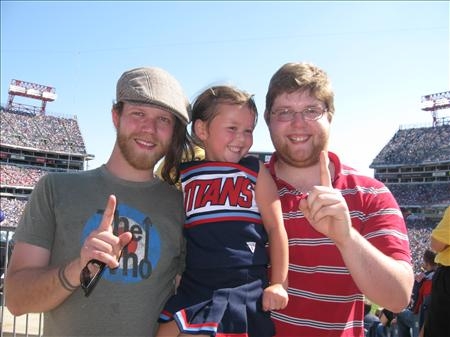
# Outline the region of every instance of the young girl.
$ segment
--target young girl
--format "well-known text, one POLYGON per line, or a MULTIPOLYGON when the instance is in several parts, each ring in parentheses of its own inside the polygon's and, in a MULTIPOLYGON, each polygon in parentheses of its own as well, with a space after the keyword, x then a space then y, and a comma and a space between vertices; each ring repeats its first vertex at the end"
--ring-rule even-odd
POLYGON ((287 291, 288 247, 287 237, 283 222, 281 207, 275 184, 261 161, 251 156, 245 157, 253 143, 253 132, 257 119, 257 109, 252 96, 231 86, 214 86, 199 95, 193 106, 192 117, 192 134, 194 141, 205 149, 205 160, 186 162, 181 165, 181 180, 186 214, 185 233, 187 244, 186 267, 176 294, 170 298, 160 316, 160 326, 157 336, 163 337, 185 335, 221 336, 228 335, 262 337, 274 335, 274 327, 270 317, 270 311, 284 308, 288 301, 287 291), (268 275, 269 255, 271 270, 270 281, 268 275), (267 240, 269 244, 269 254, 266 247, 267 240))

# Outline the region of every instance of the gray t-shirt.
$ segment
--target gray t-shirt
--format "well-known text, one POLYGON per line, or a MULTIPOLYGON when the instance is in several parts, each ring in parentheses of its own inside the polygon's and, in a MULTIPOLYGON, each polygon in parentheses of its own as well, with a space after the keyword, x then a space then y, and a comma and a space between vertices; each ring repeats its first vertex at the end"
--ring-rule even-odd
POLYGON ((89 297, 85 297, 83 291, 79 288, 58 307, 44 314, 44 336, 154 336, 160 312, 167 299, 174 292, 174 276, 181 271, 184 265, 184 242, 182 231, 185 218, 181 191, 156 178, 149 182, 139 183, 122 180, 111 175, 104 166, 93 170, 76 173, 49 173, 38 182, 28 202, 15 234, 15 240, 25 242, 51 250, 51 265, 58 265, 78 257, 84 240, 92 230, 98 227, 109 195, 114 193, 118 199, 119 223, 118 231, 129 230, 133 235, 133 240, 124 251, 118 269, 112 270, 106 268, 98 284, 89 297))

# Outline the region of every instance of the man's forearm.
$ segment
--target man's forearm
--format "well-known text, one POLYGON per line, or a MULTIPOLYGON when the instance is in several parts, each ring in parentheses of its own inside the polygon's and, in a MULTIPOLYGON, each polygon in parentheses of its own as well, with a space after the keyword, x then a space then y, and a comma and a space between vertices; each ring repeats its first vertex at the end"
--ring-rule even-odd
POLYGON ((78 288, 79 282, 74 281, 74 269, 77 267, 73 263, 56 267, 34 268, 26 268, 8 273, 5 283, 5 295, 6 305, 12 314, 19 315, 36 312, 42 312, 50 310, 61 304, 72 292, 78 288), (69 269, 71 269, 69 278, 69 269))
POLYGON ((405 262, 397 261, 385 255, 372 245, 353 229, 351 235, 351 239, 346 243, 345 247, 340 247, 341 254, 355 282, 362 292, 373 302, 394 312, 400 312, 408 305, 413 285, 414 277, 411 266, 405 262))

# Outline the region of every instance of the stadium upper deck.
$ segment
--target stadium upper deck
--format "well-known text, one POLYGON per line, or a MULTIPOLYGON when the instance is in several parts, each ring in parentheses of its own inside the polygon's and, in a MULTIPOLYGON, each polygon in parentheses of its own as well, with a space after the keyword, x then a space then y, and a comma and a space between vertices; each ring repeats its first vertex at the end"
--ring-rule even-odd
POLYGON ((430 127, 426 127, 403 129, 399 129, 388 143, 374 159, 370 167, 376 169, 384 167, 412 165, 446 164, 450 164, 450 121, 444 120, 443 124, 430 127))
POLYGON ((392 138, 374 159, 370 167, 374 169, 375 178, 385 183, 395 196, 400 206, 406 214, 418 214, 422 217, 438 220, 442 217, 444 209, 450 204, 450 121, 442 118, 441 122, 429 127, 423 127, 404 129, 399 129, 392 138))

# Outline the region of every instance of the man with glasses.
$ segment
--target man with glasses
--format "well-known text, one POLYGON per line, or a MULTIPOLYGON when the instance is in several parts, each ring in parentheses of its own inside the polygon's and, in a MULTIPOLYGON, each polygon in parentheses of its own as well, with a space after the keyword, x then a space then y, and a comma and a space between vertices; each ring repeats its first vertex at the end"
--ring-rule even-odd
POLYGON ((188 150, 188 136, 186 126, 190 120, 190 104, 178 81, 161 68, 137 68, 124 72, 117 84, 116 102, 112 108, 112 119, 117 135, 112 153, 106 164, 93 170, 75 173, 50 173, 37 182, 15 234, 15 244, 6 279, 6 305, 15 316, 31 312, 44 312, 44 336, 152 336, 155 332, 159 314, 166 300, 173 294, 175 277, 183 270, 184 244, 182 232, 185 217, 181 192, 173 186, 155 177, 153 172, 155 164, 165 155, 167 165, 162 170, 162 174, 173 184, 178 180, 179 172, 170 169, 179 166, 182 153, 188 150))
POLYGON ((413 282, 413 274, 406 227, 400 210, 393 196, 385 186, 377 180, 360 174, 350 167, 341 163, 337 155, 328 151, 330 128, 335 111, 334 96, 329 79, 324 71, 309 63, 289 63, 282 66, 271 79, 266 97, 265 118, 275 150, 267 166, 276 182, 282 204, 284 221, 289 239, 289 304, 285 309, 272 312, 276 328, 276 336, 330 336, 353 337, 364 336, 363 318, 364 314, 364 295, 373 302, 394 312, 399 312, 408 305, 413 282))

